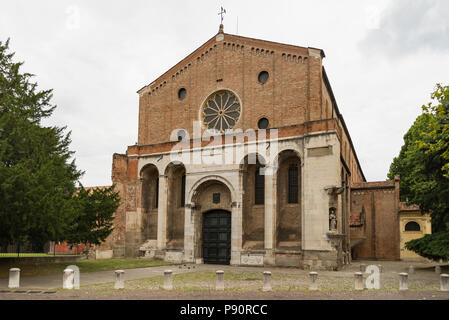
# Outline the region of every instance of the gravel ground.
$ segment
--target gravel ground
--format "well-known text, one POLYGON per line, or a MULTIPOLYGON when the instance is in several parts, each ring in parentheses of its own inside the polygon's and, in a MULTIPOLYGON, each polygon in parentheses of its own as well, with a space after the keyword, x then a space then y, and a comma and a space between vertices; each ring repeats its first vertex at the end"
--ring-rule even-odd
MULTIPOLYGON (((449 300, 449 292, 439 292, 440 286, 439 275, 435 273, 434 268, 435 264, 419 262, 385 261, 356 261, 339 271, 318 271, 318 291, 310 291, 308 288, 310 284, 309 271, 292 268, 273 268, 200 265, 195 266, 195 270, 187 270, 188 266, 172 266, 173 271, 177 271, 173 279, 174 290, 168 291, 162 289, 163 275, 152 276, 148 278, 130 280, 126 281, 124 290, 114 290, 112 282, 83 286, 78 290, 67 290, 57 289, 49 293, 28 291, 24 289, 24 293, 8 292, 0 292, 0 299, 21 300, 45 300, 49 299, 62 300, 124 300, 217 300, 221 299, 282 300, 308 299, 313 300, 411 300, 449 300), (380 275, 380 290, 354 291, 354 273, 359 271, 362 263, 366 265, 382 265, 382 271, 380 275), (405 292, 399 291, 399 272, 408 272, 410 264, 414 264, 415 272, 410 274, 408 284, 409 290, 405 292), (218 268, 225 272, 225 290, 220 292, 215 291, 215 272, 218 268), (272 271, 272 292, 262 292, 263 278, 262 271, 272 271)), ((449 273, 449 265, 441 266, 442 272, 449 273)), ((365 274, 364 279, 369 275, 365 274)))

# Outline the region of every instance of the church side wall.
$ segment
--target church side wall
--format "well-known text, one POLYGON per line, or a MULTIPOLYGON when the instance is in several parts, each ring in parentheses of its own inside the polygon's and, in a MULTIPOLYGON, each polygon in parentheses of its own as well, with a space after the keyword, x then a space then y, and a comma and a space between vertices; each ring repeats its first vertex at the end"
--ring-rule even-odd
POLYGON ((351 212, 365 212, 365 225, 357 227, 351 227, 351 239, 366 239, 353 249, 353 258, 358 259, 388 259, 396 260, 400 258, 400 237, 399 232, 398 195, 398 181, 386 181, 384 182, 374 182, 358 185, 351 192, 351 212))

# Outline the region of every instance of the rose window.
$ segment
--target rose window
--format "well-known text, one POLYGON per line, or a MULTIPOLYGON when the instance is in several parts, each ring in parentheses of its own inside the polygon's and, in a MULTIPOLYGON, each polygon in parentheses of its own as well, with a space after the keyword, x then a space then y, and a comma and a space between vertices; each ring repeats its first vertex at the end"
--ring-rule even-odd
POLYGON ((241 104, 237 96, 233 93, 227 90, 222 90, 215 92, 206 99, 202 109, 202 119, 205 126, 209 129, 215 129, 223 133, 227 129, 233 128, 239 119, 241 111, 241 104))

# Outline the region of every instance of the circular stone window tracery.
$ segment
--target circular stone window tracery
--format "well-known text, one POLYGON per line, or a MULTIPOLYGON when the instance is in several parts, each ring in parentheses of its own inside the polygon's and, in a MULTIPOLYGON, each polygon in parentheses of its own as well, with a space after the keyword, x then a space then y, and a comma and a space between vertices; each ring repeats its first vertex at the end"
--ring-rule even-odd
POLYGON ((227 129, 232 129, 239 120, 241 112, 241 104, 239 98, 232 92, 228 90, 220 90, 213 93, 207 98, 202 107, 202 120, 204 125, 209 129, 214 129, 223 132, 227 129))

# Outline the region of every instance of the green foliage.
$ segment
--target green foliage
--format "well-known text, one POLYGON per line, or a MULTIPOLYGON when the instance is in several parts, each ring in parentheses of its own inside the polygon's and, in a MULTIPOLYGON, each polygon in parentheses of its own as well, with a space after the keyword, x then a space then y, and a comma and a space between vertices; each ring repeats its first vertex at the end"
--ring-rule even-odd
POLYGON ((444 232, 440 232, 426 235, 422 238, 413 240, 406 243, 405 246, 407 249, 413 251, 422 256, 429 259, 436 261, 440 259, 449 260, 449 231, 444 232))
POLYGON ((107 188, 102 188, 86 189, 81 187, 74 198, 77 206, 76 214, 68 233, 67 240, 71 243, 79 243, 81 242, 93 244, 99 244, 105 240, 113 230, 113 226, 114 214, 120 203, 120 198, 118 192, 115 192, 115 185, 107 188))
POLYGON ((95 191, 89 196, 83 188, 77 194, 77 184, 83 173, 77 169, 73 157, 74 153, 68 149, 71 142, 70 133, 65 134, 66 127, 44 127, 40 121, 51 116, 56 106, 51 104, 52 90, 38 90, 37 83, 31 82, 32 75, 28 73, 21 73, 20 69, 23 63, 12 62, 14 54, 9 52, 9 40, 4 43, 0 41, 0 244, 11 243, 19 244, 25 242, 32 243, 34 247, 41 248, 48 241, 60 241, 67 240, 69 236, 79 242, 99 243, 110 233, 112 217, 118 202, 118 194, 113 192, 113 187, 103 191, 95 191), (80 234, 74 235, 76 229, 80 234))
POLYGON ((73 212, 72 197, 76 189, 75 183, 82 174, 76 167, 73 158, 73 152, 69 150, 70 138, 70 133, 64 134, 65 128, 51 127, 45 127, 41 125, 41 120, 50 116, 55 108, 51 103, 52 91, 48 90, 41 91, 37 90, 37 84, 31 82, 32 75, 27 73, 20 73, 21 63, 12 62, 13 54, 8 52, 9 40, 4 43, 0 41, 0 204, 0 233, 2 242, 30 242, 39 247, 49 240, 62 240, 73 212))
POLYGON ((388 176, 391 180, 395 175, 400 174, 401 200, 411 204, 418 204, 422 213, 431 213, 432 223, 432 229, 436 232, 449 230, 449 177, 448 173, 449 163, 449 122, 449 109, 446 105, 449 101, 449 87, 437 86, 436 90, 430 97, 436 100, 436 104, 429 103, 427 106, 423 106, 423 112, 404 136, 404 143, 398 157, 394 158, 388 176))

